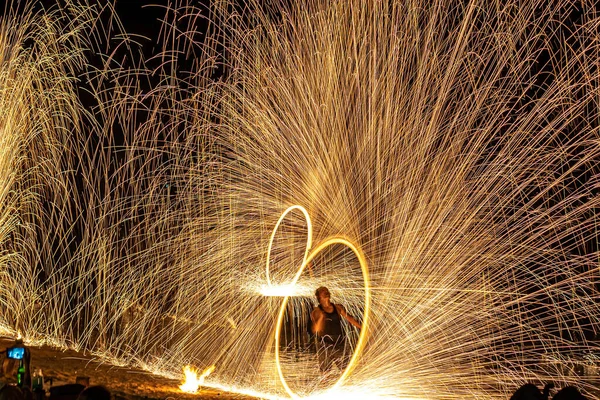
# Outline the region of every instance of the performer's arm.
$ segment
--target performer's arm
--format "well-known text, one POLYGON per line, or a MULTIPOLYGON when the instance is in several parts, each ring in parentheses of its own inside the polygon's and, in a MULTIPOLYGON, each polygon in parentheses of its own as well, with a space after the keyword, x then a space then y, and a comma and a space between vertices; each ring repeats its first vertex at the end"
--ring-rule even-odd
POLYGON ((312 320, 311 329, 313 333, 314 334, 318 334, 323 331, 325 323, 325 315, 323 311, 321 311, 317 306, 311 313, 311 322, 312 320))
POLYGON ((336 307, 341 316, 342 316, 352 325, 359 329, 361 329, 362 328, 360 322, 359 322, 353 317, 346 312, 345 308, 341 305, 335 304, 336 307))

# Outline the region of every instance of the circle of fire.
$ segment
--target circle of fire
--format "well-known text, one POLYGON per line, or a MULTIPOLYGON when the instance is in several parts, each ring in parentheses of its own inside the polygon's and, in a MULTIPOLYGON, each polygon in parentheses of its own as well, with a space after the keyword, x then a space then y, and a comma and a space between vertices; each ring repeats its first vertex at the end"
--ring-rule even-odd
MULTIPOLYGON (((306 209, 299 205, 293 205, 283 212, 274 228, 269 241, 267 257, 266 274, 268 285, 271 286, 269 267, 270 254, 274 237, 282 221, 288 213, 295 209, 301 211, 304 215, 307 223, 308 235, 306 248, 302 263, 289 286, 293 287, 297 282, 305 268, 322 250, 334 244, 341 244, 346 246, 352 250, 358 259, 362 271, 364 283, 364 295, 365 300, 361 331, 353 354, 347 366, 331 389, 335 389, 341 385, 353 370, 366 342, 370 305, 370 292, 368 266, 365 257, 360 248, 347 238, 340 236, 331 237, 326 239, 312 251, 310 251, 312 244, 312 225, 310 217, 306 209)), ((277 369, 280 380, 286 391, 292 398, 296 399, 301 398, 288 386, 281 367, 279 351, 281 329, 285 311, 290 295, 288 294, 284 298, 279 310, 275 332, 275 357, 277 369)))

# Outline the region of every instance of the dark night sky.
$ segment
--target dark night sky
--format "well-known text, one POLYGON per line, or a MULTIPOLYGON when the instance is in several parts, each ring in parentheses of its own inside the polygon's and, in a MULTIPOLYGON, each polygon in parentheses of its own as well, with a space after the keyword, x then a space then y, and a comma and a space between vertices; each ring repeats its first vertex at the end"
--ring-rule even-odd
MULTIPOLYGON (((180 6, 185 2, 182 0, 108 0, 114 5, 114 9, 127 33, 137 36, 139 35, 147 37, 153 44, 157 41, 161 28, 162 21, 159 21, 165 17, 167 7, 176 7, 180 6)), ((35 0, 30 2, 34 4, 34 10, 51 9, 59 5, 64 4, 64 0, 35 0)), ((7 8, 11 7, 14 9, 22 10, 27 2, 14 0, 6 2, 4 7, 0 6, 0 15, 7 15, 7 8)), ((209 0, 188 0, 184 3, 203 9, 209 5, 209 0)), ((108 2, 105 0, 86 0, 87 4, 103 6, 108 2)), ((201 30, 206 28, 196 25, 196 29, 201 30)), ((144 43, 145 49, 151 47, 146 43, 144 43)), ((139 37, 136 41, 142 41, 139 37)))

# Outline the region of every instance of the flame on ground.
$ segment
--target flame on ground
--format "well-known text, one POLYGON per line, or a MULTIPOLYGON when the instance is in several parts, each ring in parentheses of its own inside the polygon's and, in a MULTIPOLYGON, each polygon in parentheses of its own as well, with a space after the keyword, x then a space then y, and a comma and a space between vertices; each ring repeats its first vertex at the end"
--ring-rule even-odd
POLYGON ((210 373, 214 371, 215 367, 214 365, 209 367, 203 371, 199 378, 198 375, 198 371, 193 367, 188 365, 183 368, 185 378, 184 383, 180 385, 180 389, 185 392, 192 393, 196 393, 199 387, 203 384, 204 380, 210 373))

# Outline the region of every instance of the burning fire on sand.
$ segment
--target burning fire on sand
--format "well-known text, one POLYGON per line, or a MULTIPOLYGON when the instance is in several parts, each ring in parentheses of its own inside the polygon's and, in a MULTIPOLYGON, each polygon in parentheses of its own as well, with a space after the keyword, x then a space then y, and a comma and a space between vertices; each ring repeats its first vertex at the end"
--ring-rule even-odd
POLYGON ((214 365, 209 367, 205 369, 198 378, 198 371, 193 367, 188 365, 183 368, 185 378, 184 383, 180 385, 180 389, 184 392, 192 393, 196 393, 201 385, 203 384, 204 380, 210 373, 214 371, 215 367, 214 365))

